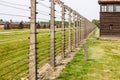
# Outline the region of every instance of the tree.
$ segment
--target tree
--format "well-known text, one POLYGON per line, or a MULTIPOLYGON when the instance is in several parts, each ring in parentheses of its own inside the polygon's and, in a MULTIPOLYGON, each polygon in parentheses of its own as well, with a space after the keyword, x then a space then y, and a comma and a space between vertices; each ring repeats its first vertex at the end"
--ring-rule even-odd
POLYGON ((3 19, 0 19, 0 22, 3 22, 3 19))
POLYGON ((100 21, 96 19, 93 19, 92 22, 93 23, 97 26, 99 27, 99 25, 100 21))

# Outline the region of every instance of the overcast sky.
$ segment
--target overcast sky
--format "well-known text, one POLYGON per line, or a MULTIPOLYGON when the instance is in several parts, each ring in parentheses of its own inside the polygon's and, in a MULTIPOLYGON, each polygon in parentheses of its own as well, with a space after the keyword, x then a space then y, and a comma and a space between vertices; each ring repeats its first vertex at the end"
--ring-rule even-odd
POLYGON ((64 2, 68 5, 72 7, 71 8, 75 9, 77 11, 82 15, 90 20, 95 19, 99 19, 99 7, 98 0, 61 0, 64 2))
MULTIPOLYGON (((4 20, 9 20, 11 19, 15 21, 21 21, 19 20, 29 21, 28 17, 30 16, 29 5, 30 7, 30 0, 0 0, 0 19, 2 18, 4 20), (6 15, 5 14, 12 14, 15 16, 6 15), (16 5, 11 4, 11 3, 15 3, 16 5), (22 17, 18 16, 20 17, 17 16, 20 15, 24 17, 22 17), (17 9, 15 8, 16 6, 17 8, 17 9), (4 12, 4 15, 1 14, 3 14, 4 12), (4 2, 5 1, 7 2, 4 2)), ((98 0, 61 0, 66 3, 65 4, 69 6, 73 9, 80 13, 82 15, 90 20, 95 19, 99 19, 99 9, 98 0)), ((38 11, 40 14, 38 14, 37 18, 40 19, 41 17, 41 20, 49 20, 49 16, 48 13, 50 12, 49 9, 50 3, 49 5, 49 0, 43 0, 45 1, 37 0, 38 2, 42 3, 42 5, 40 4, 36 5, 39 7, 37 7, 38 11), (46 12, 43 12, 44 11, 46 12)), ((58 7, 56 6, 58 8, 56 8, 58 11, 59 12, 61 11, 59 5, 58 7)), ((58 12, 56 15, 60 15, 58 12)), ((60 18, 60 17, 61 16, 57 17, 60 18)))

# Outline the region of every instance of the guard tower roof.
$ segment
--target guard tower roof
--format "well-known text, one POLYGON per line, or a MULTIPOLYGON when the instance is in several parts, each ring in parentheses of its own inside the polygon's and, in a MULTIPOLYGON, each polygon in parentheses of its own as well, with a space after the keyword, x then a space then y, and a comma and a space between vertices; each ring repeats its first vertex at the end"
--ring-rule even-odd
POLYGON ((98 0, 99 5, 100 4, 103 3, 120 3, 120 0, 98 0))

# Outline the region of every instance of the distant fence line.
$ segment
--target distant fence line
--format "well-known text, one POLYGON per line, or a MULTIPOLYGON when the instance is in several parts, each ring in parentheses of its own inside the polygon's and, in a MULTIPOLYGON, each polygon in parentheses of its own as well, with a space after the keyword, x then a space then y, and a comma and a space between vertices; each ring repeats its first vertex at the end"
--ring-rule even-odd
MULTIPOLYGON (((16 34, 14 30, 13 29, 13 33, 8 34, 7 32, 3 32, 0 34, 3 34, 0 38, 3 39, 0 43, 0 46, 4 46, 0 49, 0 57, 2 57, 0 60, 2 65, 0 65, 0 70, 4 70, 0 72, 0 78, 5 80, 20 79, 27 76, 28 79, 31 80, 39 80, 40 77, 39 72, 39 68, 45 64, 45 63, 49 63, 49 64, 53 69, 55 68, 57 64, 57 60, 56 59, 59 54, 61 56, 61 60, 67 57, 71 52, 76 50, 76 48, 79 48, 82 43, 92 31, 96 29, 96 26, 87 19, 71 8, 63 3, 61 0, 50 0, 49 4, 45 3, 41 3, 42 0, 39 0, 37 3, 36 0, 31 0, 31 8, 30 14, 31 12, 30 20, 30 24, 24 24, 24 27, 23 26, 23 24, 13 24, 16 27, 12 27, 15 28, 29 28, 28 30, 26 29, 22 31, 21 32, 22 29, 16 31, 16 34), (48 23, 46 27, 45 24, 43 29, 37 29, 42 27, 40 26, 42 25, 37 24, 37 19, 39 19, 39 15, 49 16, 46 18, 51 18, 47 20, 50 22, 48 23), (49 11, 50 9, 50 14, 43 10, 44 14, 40 12, 39 12, 41 8, 36 9, 36 8, 38 5, 47 8, 49 11), (60 21, 60 22, 56 24, 55 21, 60 21), (1 50, 1 49, 3 49, 6 48, 6 50, 1 50), (44 28, 48 28, 46 29, 44 31, 44 28), (59 9, 55 8, 58 7, 59 7, 59 9), (3 38, 1 38, 1 37, 5 37, 3 38), (1 53, 5 52, 4 53, 4 54, 1 53), (8 61, 5 60, 8 59, 8 61), (67 21, 67 25, 66 23, 67 21), (28 49, 29 47, 29 51, 28 49)), ((9 24, 7 28, 11 28, 10 26, 11 24, 9 24)))

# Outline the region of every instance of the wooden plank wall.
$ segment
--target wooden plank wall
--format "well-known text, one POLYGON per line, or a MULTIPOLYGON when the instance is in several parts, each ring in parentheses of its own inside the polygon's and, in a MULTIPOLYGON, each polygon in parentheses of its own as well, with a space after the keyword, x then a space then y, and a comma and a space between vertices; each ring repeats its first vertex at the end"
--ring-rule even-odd
POLYGON ((116 35, 120 34, 120 12, 101 12, 100 15, 100 35, 116 35), (112 27, 112 30, 110 30, 110 25, 114 25, 112 27))

